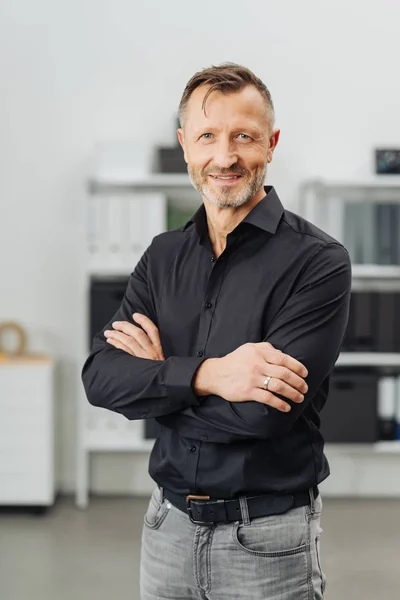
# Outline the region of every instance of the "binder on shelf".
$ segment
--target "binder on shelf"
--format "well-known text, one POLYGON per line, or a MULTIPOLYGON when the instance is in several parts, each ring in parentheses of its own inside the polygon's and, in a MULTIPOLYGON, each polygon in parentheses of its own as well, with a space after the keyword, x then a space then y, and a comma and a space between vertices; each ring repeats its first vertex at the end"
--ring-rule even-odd
POLYGON ((377 239, 377 263, 384 265, 396 264, 397 256, 397 247, 396 230, 397 226, 396 219, 396 205, 385 204, 381 204, 376 207, 377 239))
POLYGON ((396 205, 396 230, 397 250, 397 257, 396 264, 400 266, 400 205, 396 205))
POLYGON ((87 228, 87 246, 91 259, 92 265, 107 263, 110 256, 110 239, 109 230, 110 224, 109 220, 110 206, 110 198, 106 195, 100 195, 96 197, 90 197, 88 203, 87 228))
POLYGON ((377 377, 375 373, 361 372, 357 369, 351 370, 335 369, 330 379, 330 387, 328 399, 321 413, 321 432, 325 441, 329 443, 374 443, 378 440, 377 415, 377 377))
POLYGON ((113 256, 121 255, 123 240, 123 206, 124 198, 112 195, 108 196, 107 209, 107 242, 108 252, 113 256))
POLYGON ((379 439, 383 441, 390 441, 395 439, 396 431, 396 423, 395 419, 396 415, 397 387, 397 382, 398 378, 391 376, 384 376, 379 378, 378 385, 378 419, 379 439))
MULTIPOLYGON (((368 201, 364 203, 356 202, 346 202, 343 210, 344 218, 344 244, 348 251, 353 264, 370 264, 393 265, 400 265, 400 204, 386 203, 377 204, 368 201)), ((329 221, 324 227, 329 230, 329 221)))
POLYGON ((352 292, 351 297, 349 319, 344 342, 343 349, 347 351, 360 351, 371 352, 377 350, 377 338, 376 334, 378 294, 374 292, 352 292))
POLYGON ((359 264, 363 263, 363 253, 364 239, 363 224, 360 218, 361 207, 356 203, 349 202, 345 204, 344 211, 344 244, 349 253, 352 263, 359 264))
POLYGON ((142 253, 144 249, 143 237, 145 237, 145 219, 143 203, 139 195, 135 194, 128 198, 127 197, 128 207, 128 232, 126 241, 128 248, 128 253, 136 255, 142 253))
POLYGON ((158 192, 134 192, 130 193, 122 192, 108 192, 89 197, 87 223, 87 246, 90 256, 90 266, 94 272, 132 272, 140 258, 155 236, 165 231, 167 227, 166 206, 167 200, 165 194, 158 192))
POLYGON ((130 253, 136 255, 141 255, 150 244, 155 236, 163 232, 167 229, 167 199, 165 194, 157 192, 136 193, 128 199, 129 205, 129 237, 130 253))
POLYGON ((391 204, 391 225, 390 229, 391 247, 391 256, 392 264, 398 264, 398 251, 400 242, 399 237, 400 232, 398 227, 399 223, 398 215, 400 206, 397 204, 391 204))
POLYGON ((396 334, 395 328, 394 326, 396 318, 396 300, 398 296, 398 293, 387 291, 383 291, 378 296, 378 308, 376 316, 377 326, 376 330, 377 342, 377 350, 383 352, 394 352, 396 348, 395 338, 396 334))
POLYGON ((101 331, 108 322, 118 310, 125 294, 129 278, 128 272, 125 276, 118 276, 92 277, 90 281, 90 296, 89 315, 88 350, 90 350, 95 334, 101 331))
POLYGON ((349 318, 343 346, 343 351, 374 352, 400 352, 400 295, 399 291, 383 290, 381 292, 359 291, 353 291, 351 295, 349 318))
POLYGON ((375 264, 377 252, 376 249, 376 232, 375 221, 376 217, 375 212, 375 205, 369 202, 362 205, 363 215, 362 219, 363 229, 363 258, 362 262, 365 264, 375 264))
POLYGON ((395 206, 395 210, 394 227, 395 227, 394 238, 396 242, 395 257, 395 264, 400 265, 400 206, 399 204, 395 206))
POLYGON ((400 440, 400 377, 399 375, 396 379, 396 399, 395 420, 395 438, 396 440, 400 440))
POLYGON ((87 239, 88 249, 91 254, 95 254, 99 252, 100 234, 100 229, 101 225, 100 218, 100 212, 98 204, 97 199, 92 196, 88 198, 87 207, 87 219, 86 223, 87 231, 87 239))

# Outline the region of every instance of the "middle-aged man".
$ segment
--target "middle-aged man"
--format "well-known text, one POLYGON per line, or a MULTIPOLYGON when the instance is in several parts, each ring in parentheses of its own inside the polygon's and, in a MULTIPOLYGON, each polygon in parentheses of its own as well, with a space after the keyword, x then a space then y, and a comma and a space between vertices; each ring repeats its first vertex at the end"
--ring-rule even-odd
POLYGON ((321 500, 317 485, 329 475, 318 415, 327 398, 329 376, 338 357, 347 322, 351 280, 349 257, 342 245, 299 216, 284 209, 273 186, 262 187, 280 134, 274 127, 274 108, 268 88, 250 70, 238 65, 226 64, 196 73, 185 87, 179 110, 181 128, 178 133, 192 183, 202 196, 203 204, 185 227, 156 236, 132 273, 120 308, 110 323, 94 337, 93 349, 83 368, 83 380, 89 403, 121 413, 129 420, 156 417, 162 429, 150 457, 149 473, 157 484, 144 518, 141 565, 141 600, 230 599, 307 600, 323 598, 325 582, 319 559, 321 500))

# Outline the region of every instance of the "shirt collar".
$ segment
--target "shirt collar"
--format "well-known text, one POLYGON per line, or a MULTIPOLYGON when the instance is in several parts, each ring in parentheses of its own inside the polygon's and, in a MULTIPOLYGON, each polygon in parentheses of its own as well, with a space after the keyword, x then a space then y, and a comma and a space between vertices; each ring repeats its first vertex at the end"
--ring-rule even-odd
MULTIPOLYGON (((283 214, 284 209, 278 196, 273 186, 264 186, 265 196, 250 212, 241 223, 248 223, 266 231, 272 234, 275 234, 278 226, 283 214)), ((201 206, 183 228, 184 232, 194 222, 198 235, 202 238, 207 231, 207 221, 204 203, 201 206)))

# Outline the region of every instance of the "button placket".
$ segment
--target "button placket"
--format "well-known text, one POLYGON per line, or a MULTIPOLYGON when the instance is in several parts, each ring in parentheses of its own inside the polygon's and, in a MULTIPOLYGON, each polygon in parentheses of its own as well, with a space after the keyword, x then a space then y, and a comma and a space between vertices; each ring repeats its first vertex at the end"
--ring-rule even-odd
POLYGON ((211 296, 215 301, 211 303, 211 300, 204 300, 203 308, 200 314, 199 332, 197 340, 197 344, 201 347, 196 352, 196 356, 200 358, 204 356, 213 316, 215 308, 215 302, 218 295, 218 292, 222 284, 225 266, 220 265, 220 261, 225 257, 222 254, 218 259, 218 263, 215 256, 213 254, 210 259, 213 264, 213 267, 209 275, 204 297, 206 298, 211 296), (210 310, 214 307, 212 311, 210 310))

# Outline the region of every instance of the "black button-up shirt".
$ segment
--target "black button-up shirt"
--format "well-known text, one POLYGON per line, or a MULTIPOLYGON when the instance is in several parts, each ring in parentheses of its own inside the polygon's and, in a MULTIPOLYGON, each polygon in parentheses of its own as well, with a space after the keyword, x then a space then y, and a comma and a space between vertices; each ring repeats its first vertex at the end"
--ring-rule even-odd
POLYGON ((109 323, 95 336, 92 351, 83 368, 83 383, 90 403, 122 414, 128 419, 157 418, 162 430, 151 453, 149 473, 159 485, 181 494, 199 493, 218 498, 232 498, 242 493, 291 492, 305 490, 325 479, 329 471, 319 427, 319 413, 327 398, 329 377, 339 354, 347 322, 351 283, 351 271, 348 253, 341 244, 299 216, 283 208, 274 188, 267 186, 265 197, 227 237, 226 249, 216 260, 208 234, 205 209, 202 205, 193 218, 181 229, 163 233, 155 238, 132 273, 120 308, 109 323), (308 370, 308 392, 303 403, 290 402, 292 409, 288 414, 254 401, 231 403, 216 395, 197 397, 192 387, 192 380, 199 365, 208 358, 224 356, 245 343, 267 341, 276 348, 298 359, 308 370), (147 315, 159 329, 165 361, 149 360, 132 356, 106 343, 103 333, 115 320, 131 322, 134 311, 147 315))

